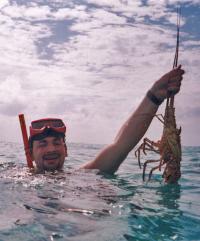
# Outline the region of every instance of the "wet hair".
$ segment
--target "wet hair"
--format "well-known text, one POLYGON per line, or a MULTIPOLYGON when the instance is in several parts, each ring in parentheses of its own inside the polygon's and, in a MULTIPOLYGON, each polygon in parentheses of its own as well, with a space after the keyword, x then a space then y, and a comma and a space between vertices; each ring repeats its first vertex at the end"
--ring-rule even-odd
POLYGON ((29 137, 29 147, 31 152, 33 147, 33 142, 36 140, 41 140, 47 137, 55 137, 62 138, 65 143, 65 135, 64 133, 60 133, 55 131, 52 129, 45 129, 44 132, 43 132, 32 137, 29 137))

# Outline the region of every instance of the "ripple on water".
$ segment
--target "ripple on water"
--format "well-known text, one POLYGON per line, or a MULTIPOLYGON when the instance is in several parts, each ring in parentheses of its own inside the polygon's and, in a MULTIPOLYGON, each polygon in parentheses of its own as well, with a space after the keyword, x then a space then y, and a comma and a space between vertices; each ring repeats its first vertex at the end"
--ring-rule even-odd
MULTIPOLYGON (((200 224, 199 201, 200 197, 198 168, 199 162, 199 149, 195 149, 193 154, 192 148, 189 149, 185 148, 183 153, 182 170, 182 177, 178 184, 168 185, 163 184, 161 176, 159 172, 155 173, 151 181, 146 183, 142 181, 141 171, 138 166, 136 161, 129 157, 117 174, 113 176, 106 176, 98 175, 96 171, 77 171, 73 169, 68 169, 66 164, 66 171, 62 173, 48 173, 44 175, 32 175, 24 165, 22 161, 18 161, 12 162, 10 153, 7 154, 9 160, 1 160, 0 167, 0 186, 1 190, 0 201, 1 208, 0 211, 0 240, 87 240, 103 240, 107 241, 138 240, 197 240, 200 235, 198 227, 200 224)), ((77 153, 75 143, 72 147, 71 165, 76 165, 77 159, 80 164, 81 154, 84 148, 80 144, 77 153)), ((87 147, 87 153, 84 154, 89 158, 98 149, 87 147)), ((2 153, 2 159, 5 153, 10 144, 4 146, 2 153)))

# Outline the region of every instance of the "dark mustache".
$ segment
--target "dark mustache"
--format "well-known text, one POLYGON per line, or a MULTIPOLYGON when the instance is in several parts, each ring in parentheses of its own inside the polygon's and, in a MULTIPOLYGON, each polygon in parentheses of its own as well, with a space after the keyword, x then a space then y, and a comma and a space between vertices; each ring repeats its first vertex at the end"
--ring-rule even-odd
POLYGON ((44 161, 45 160, 49 160, 59 158, 60 156, 60 154, 56 152, 51 152, 53 153, 48 153, 44 155, 43 156, 44 161))

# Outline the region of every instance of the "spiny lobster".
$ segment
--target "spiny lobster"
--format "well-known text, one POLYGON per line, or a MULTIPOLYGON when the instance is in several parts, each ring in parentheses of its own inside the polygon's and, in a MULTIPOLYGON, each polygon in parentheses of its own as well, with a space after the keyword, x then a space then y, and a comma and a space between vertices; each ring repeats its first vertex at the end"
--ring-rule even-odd
MULTIPOLYGON (((141 169, 140 156, 141 149, 145 155, 147 151, 152 151, 159 154, 160 158, 157 160, 145 160, 143 167, 143 180, 145 180, 145 174, 146 168, 148 163, 154 163, 158 162, 159 164, 151 169, 149 175, 149 180, 150 180, 153 172, 158 168, 161 172, 161 167, 165 165, 163 176, 165 182, 170 183, 174 183, 180 178, 181 174, 180 167, 180 163, 182 158, 181 143, 180 132, 181 134, 181 128, 177 129, 175 115, 174 100, 174 96, 169 97, 167 98, 165 112, 164 116, 162 115, 155 115, 163 124, 163 132, 162 136, 160 140, 156 142, 149 140, 148 138, 144 138, 143 142, 135 152, 136 157, 138 158, 138 162, 141 169)), ((178 62, 179 40, 180 18, 180 8, 177 11, 177 39, 175 55, 174 59, 173 68, 177 67, 178 62)))

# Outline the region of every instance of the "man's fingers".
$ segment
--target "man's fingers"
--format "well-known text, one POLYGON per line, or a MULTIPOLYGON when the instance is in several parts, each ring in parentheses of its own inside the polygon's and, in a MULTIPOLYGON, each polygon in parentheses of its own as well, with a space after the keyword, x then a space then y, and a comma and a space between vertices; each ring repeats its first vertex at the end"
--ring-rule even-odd
POLYGON ((169 91, 167 92, 171 95, 169 96, 174 95, 179 92, 181 84, 180 83, 177 87, 177 85, 173 86, 169 86, 167 91, 169 91))
POLYGON ((172 78, 168 81, 167 92, 168 92, 168 96, 174 95, 178 93, 180 89, 182 80, 184 78, 181 76, 177 76, 172 78))
POLYGON ((178 76, 174 77, 170 79, 169 78, 168 84, 173 84, 180 83, 182 81, 183 77, 181 76, 178 76))
POLYGON ((185 74, 185 71, 183 69, 179 68, 176 69, 177 73, 177 74, 181 75, 185 74))
POLYGON ((182 68, 181 70, 181 65, 178 66, 178 67, 174 69, 170 72, 169 71, 170 78, 172 78, 177 76, 181 76, 186 73, 185 72, 182 68))
POLYGON ((182 65, 180 65, 182 64, 178 65, 177 69, 181 69, 182 65))
POLYGON ((172 70, 166 74, 161 77, 158 81, 156 81, 152 88, 153 92, 157 94, 157 96, 163 99, 169 96, 169 97, 174 95, 178 93, 180 89, 182 80, 183 80, 183 75, 185 72, 181 67, 183 66, 179 65, 178 67, 172 70))

